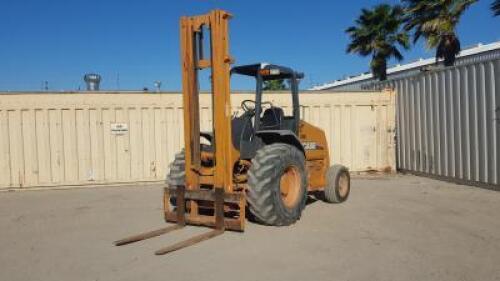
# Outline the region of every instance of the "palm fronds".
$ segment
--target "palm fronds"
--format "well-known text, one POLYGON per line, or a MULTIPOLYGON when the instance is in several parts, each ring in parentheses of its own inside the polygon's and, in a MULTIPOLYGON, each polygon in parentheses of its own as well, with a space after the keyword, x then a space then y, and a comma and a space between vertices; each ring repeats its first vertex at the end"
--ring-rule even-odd
POLYGON ((496 0, 491 4, 491 8, 495 16, 499 16, 500 14, 500 0, 496 0))
POLYGON ((355 21, 355 25, 346 29, 346 33, 350 36, 351 41, 348 45, 346 51, 349 53, 356 53, 362 56, 372 56, 371 66, 372 72, 377 79, 386 80, 387 60, 393 57, 398 60, 402 60, 403 56, 396 46, 400 46, 407 50, 410 46, 409 37, 406 31, 401 29, 404 17, 404 10, 400 5, 393 6, 386 4, 382 4, 376 6, 371 9, 362 9, 361 14, 355 21))
POLYGON ((460 51, 460 42, 455 30, 464 11, 479 0, 403 0, 405 7, 405 30, 409 31, 413 31, 413 41, 416 42, 422 37, 426 39, 427 48, 436 48, 436 60, 443 58, 446 66, 453 66, 456 56, 460 51))

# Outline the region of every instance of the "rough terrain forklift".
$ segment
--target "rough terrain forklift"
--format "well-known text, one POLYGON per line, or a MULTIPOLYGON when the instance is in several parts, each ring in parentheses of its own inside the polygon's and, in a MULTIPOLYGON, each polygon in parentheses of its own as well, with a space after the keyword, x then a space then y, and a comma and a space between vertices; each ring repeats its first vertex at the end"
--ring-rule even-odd
POLYGON ((300 218, 309 193, 321 194, 325 201, 340 203, 347 199, 350 189, 350 177, 347 168, 340 165, 329 166, 329 153, 325 133, 320 129, 300 119, 300 109, 298 85, 304 75, 287 67, 264 63, 232 67, 233 60, 229 54, 228 22, 232 15, 222 10, 215 10, 205 15, 181 18, 181 47, 183 82, 184 133, 185 147, 171 164, 164 193, 164 213, 166 221, 177 224, 168 227, 116 241, 115 245, 123 245, 160 235, 190 225, 212 226, 212 231, 193 237, 157 251, 156 254, 165 254, 221 234, 225 230, 244 231, 246 216, 265 225, 282 226, 293 224, 300 218), (200 117, 198 73, 203 69, 211 69, 211 88, 213 120, 213 132, 200 132, 200 117), (256 79, 255 100, 244 100, 241 104, 242 113, 238 116, 233 115, 230 99, 230 75, 243 75, 256 79), (263 100, 263 82, 277 79, 289 81, 292 103, 291 113, 286 115, 283 108, 263 100), (208 33, 209 57, 205 57, 205 37, 208 33))

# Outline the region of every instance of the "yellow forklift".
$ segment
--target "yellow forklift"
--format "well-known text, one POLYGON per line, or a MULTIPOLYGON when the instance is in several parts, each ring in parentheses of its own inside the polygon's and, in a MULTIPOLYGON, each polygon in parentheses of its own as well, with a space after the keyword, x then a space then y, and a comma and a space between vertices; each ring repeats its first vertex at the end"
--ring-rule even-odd
POLYGON ((298 84, 304 75, 287 67, 264 63, 231 67, 234 61, 229 52, 228 23, 232 16, 227 11, 215 10, 207 14, 181 18, 181 58, 183 78, 184 148, 171 163, 163 198, 165 220, 176 224, 116 241, 114 245, 123 245, 157 236, 191 225, 208 226, 214 230, 187 239, 157 251, 159 256, 222 234, 225 230, 244 231, 246 216, 265 225, 286 226, 294 223, 299 219, 306 204, 308 193, 320 193, 325 201, 338 204, 348 198, 350 190, 350 177, 348 169, 340 165, 330 166, 328 147, 324 131, 300 119, 300 109, 298 84), (211 89, 213 120, 213 132, 200 132, 199 70, 211 69, 211 89), (256 82, 255 100, 244 100, 241 104, 242 114, 233 117, 230 98, 230 75, 242 75, 254 78, 256 82), (278 80, 289 80, 293 110, 288 116, 282 108, 262 99, 264 81, 278 80), (205 42, 209 42, 209 56, 205 58, 205 42))

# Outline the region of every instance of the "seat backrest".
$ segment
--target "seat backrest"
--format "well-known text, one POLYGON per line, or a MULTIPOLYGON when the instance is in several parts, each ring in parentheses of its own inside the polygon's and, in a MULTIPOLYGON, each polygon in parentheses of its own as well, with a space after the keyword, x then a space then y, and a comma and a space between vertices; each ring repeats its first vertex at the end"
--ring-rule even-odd
POLYGON ((261 119, 261 124, 260 128, 263 130, 278 130, 280 129, 283 122, 284 116, 284 112, 282 108, 276 107, 272 107, 265 110, 262 118, 261 119))

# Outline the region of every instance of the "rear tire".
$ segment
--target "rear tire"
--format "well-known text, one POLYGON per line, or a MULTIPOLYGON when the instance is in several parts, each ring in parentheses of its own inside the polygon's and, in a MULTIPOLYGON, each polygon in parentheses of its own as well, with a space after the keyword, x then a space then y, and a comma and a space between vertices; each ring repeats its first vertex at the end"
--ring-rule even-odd
POLYGON ((347 200, 350 193, 350 175, 348 169, 344 166, 336 164, 330 167, 327 172, 327 185, 324 191, 324 200, 329 203, 341 203, 347 200))
POLYGON ((249 209, 254 218, 259 222, 267 225, 284 226, 295 223, 300 217, 305 206, 307 197, 307 176, 305 170, 305 159, 303 153, 293 146, 281 143, 277 143, 265 146, 259 150, 252 161, 252 165, 248 173, 248 181, 247 200, 249 204, 249 209))

